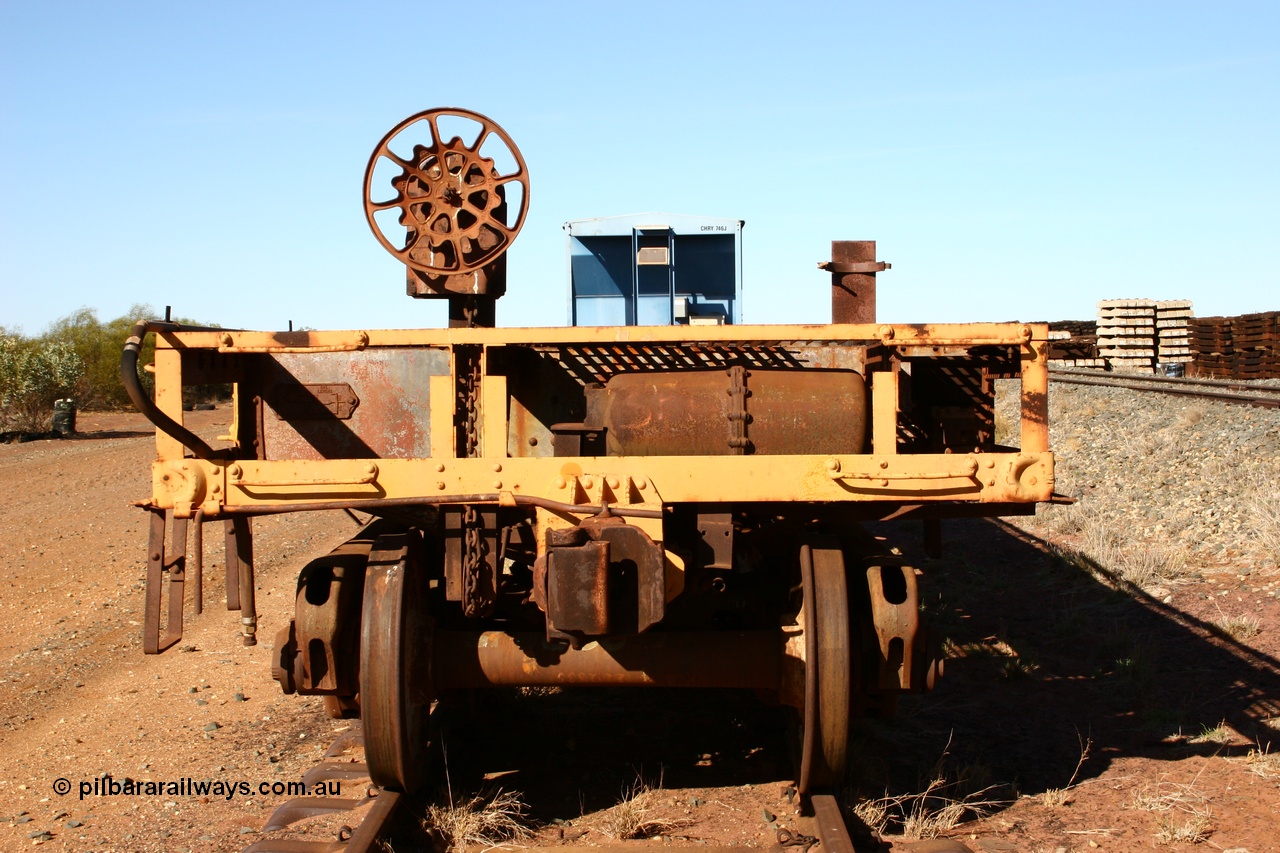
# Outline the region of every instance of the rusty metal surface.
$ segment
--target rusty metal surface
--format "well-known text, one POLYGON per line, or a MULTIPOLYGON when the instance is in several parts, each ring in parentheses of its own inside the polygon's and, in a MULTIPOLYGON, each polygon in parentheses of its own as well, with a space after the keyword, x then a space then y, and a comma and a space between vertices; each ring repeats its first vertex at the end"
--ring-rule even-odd
POLYGON ((143 649, 145 654, 157 654, 161 648, 160 625, 163 573, 163 564, 166 530, 165 511, 152 511, 150 518, 149 535, 147 548, 143 640, 143 649))
POLYGON ((352 798, 332 797, 302 797, 287 801, 276 808, 263 827, 263 831, 271 831, 283 829, 299 821, 322 815, 351 811, 369 803, 373 796, 371 790, 366 790, 365 796, 352 798))
POLYGON ((900 563, 881 560, 874 565, 866 566, 864 575, 869 594, 875 639, 872 643, 876 690, 887 691, 922 689, 918 684, 913 663, 924 651, 920 630, 918 589, 914 569, 900 563))
POLYGON ((362 762, 339 763, 335 762, 323 762, 304 773, 300 781, 310 789, 318 783, 333 780, 348 781, 370 780, 368 765, 362 762))
POLYGON ((253 541, 251 520, 247 518, 236 518, 228 520, 231 536, 228 540, 228 547, 234 549, 235 558, 234 564, 229 553, 227 562, 228 568, 228 588, 232 584, 231 567, 236 566, 235 578, 237 589, 236 599, 240 616, 242 641, 245 646, 252 646, 257 644, 256 632, 257 626, 256 593, 253 541))
POLYGON ((497 514, 493 507, 477 508, 475 504, 468 502, 463 506, 443 508, 445 596, 447 600, 461 602, 464 614, 470 617, 487 615, 492 612, 497 593, 499 569, 497 539, 497 514))
POLYGON ((294 839, 275 839, 254 842, 243 849, 241 853, 341 853, 348 850, 347 842, 339 840, 335 841, 318 841, 294 839))
POLYGON ((184 600, 187 557, 188 518, 176 518, 173 510, 152 510, 150 522, 145 581, 145 595, 143 629, 143 654, 158 654, 178 643, 183 637, 184 600), (164 590, 168 587, 165 626, 162 632, 162 607, 166 598, 164 590))
POLYGON ((724 455, 745 452, 761 455, 838 453, 860 453, 866 441, 867 398, 864 377, 853 371, 823 370, 746 370, 739 366, 723 371, 689 371, 655 374, 619 374, 607 381, 598 404, 609 455, 632 456, 724 455))
POLYGON ((569 641, 576 649, 592 638, 642 633, 663 619, 667 597, 666 558, 664 549, 641 528, 607 512, 584 520, 576 527, 547 531, 545 555, 535 562, 533 599, 546 613, 548 639, 569 641))
POLYGON ((413 458, 430 456, 430 376, 450 374, 448 352, 440 349, 409 349, 395 348, 342 353, 286 353, 263 356, 262 369, 246 385, 248 391, 261 398, 265 416, 259 419, 261 429, 259 459, 294 459, 413 458))
POLYGON ((699 563, 705 568, 715 570, 731 570, 733 565, 734 524, 732 514, 727 512, 698 513, 696 520, 696 527, 701 544, 699 551, 699 563))
POLYGON ((191 568, 193 608, 196 615, 201 615, 203 611, 203 536, 204 514, 202 510, 196 510, 193 517, 193 538, 191 568))
POLYGON ((359 692, 359 670, 360 626, 365 568, 376 537, 388 528, 385 522, 375 522, 329 553, 308 563, 299 574, 293 620, 279 632, 273 652, 274 660, 273 674, 285 693, 353 697, 359 692))
POLYGON ((236 611, 240 610, 239 587, 239 547, 237 543, 238 531, 245 529, 243 525, 232 518, 226 518, 223 523, 224 529, 225 600, 227 611, 236 611))
POLYGON ((666 591, 664 551, 643 529, 618 517, 603 514, 584 520, 581 525, 591 537, 609 545, 610 570, 617 576, 613 585, 614 594, 610 604, 612 629, 628 633, 645 631, 662 621, 665 611, 666 591))
POLYGON ((434 640, 432 671, 436 689, 512 686, 564 686, 571 685, 696 687, 729 687, 777 689, 783 640, 777 631, 656 632, 592 642, 580 649, 566 648, 563 644, 549 643, 543 635, 531 632, 480 632, 438 631, 434 640))
POLYGON ((549 546, 546 557, 546 614, 549 638, 562 638, 580 648, 586 637, 597 637, 609 634, 610 564, 610 548, 607 542, 588 540, 578 544, 549 546))
POLYGON ((416 270, 435 275, 460 275, 476 271, 503 254, 522 228, 529 203, 529 175, 521 153, 504 130, 484 115, 456 108, 441 108, 418 113, 397 124, 378 144, 370 158, 365 174, 364 206, 367 223, 382 246, 401 262, 416 270), (396 245, 374 216, 384 210, 398 210, 398 222, 408 230, 405 246, 396 245), (440 129, 440 120, 462 118, 480 126, 470 142, 456 136, 446 140, 440 129), (491 139, 504 146, 517 165, 514 172, 500 175, 484 150, 491 139), (402 156, 390 148, 398 136, 416 125, 426 125, 427 139, 419 134, 410 156, 402 156), (401 172, 390 182, 395 194, 383 199, 386 188, 374 188, 375 171, 385 159, 401 172), (520 201, 511 223, 500 210, 505 204, 504 186, 518 185, 520 201))
POLYGON ((366 759, 373 782, 383 788, 412 792, 424 780, 428 742, 427 717, 430 708, 425 663, 431 653, 420 536, 414 531, 403 534, 387 534, 379 537, 371 550, 365 575, 361 624, 360 670, 360 701, 365 743, 366 759))
POLYGON ((856 850, 840 810, 839 803, 834 795, 827 793, 815 793, 810 800, 814 813, 813 820, 823 853, 855 853, 856 850))
POLYGON ((272 401, 277 419, 289 421, 314 419, 327 420, 333 419, 348 420, 361 401, 348 383, 336 383, 297 384, 281 388, 272 401))
POLYGON ((398 793, 380 789, 368 783, 368 769, 366 763, 353 759, 361 757, 365 745, 362 724, 357 720, 331 744, 321 761, 302 776, 301 783, 310 788, 322 782, 338 782, 344 788, 351 788, 355 796, 343 797, 306 796, 287 800, 271 814, 261 832, 287 831, 291 837, 259 839, 243 849, 243 853, 367 853, 384 849, 382 842, 387 841, 403 798, 398 793), (288 829, 292 824, 315 816, 366 809, 355 827, 343 825, 328 839, 309 839, 296 837, 297 829, 288 829))
POLYGON ((876 241, 832 241, 832 260, 818 266, 832 273, 832 323, 874 323, 876 319, 876 273, 888 269, 891 265, 876 261, 876 241))
POLYGON ((370 812, 352 834, 346 853, 370 853, 375 850, 392 849, 389 845, 385 848, 379 843, 402 800, 402 795, 398 792, 390 790, 383 790, 378 793, 370 812))
POLYGON ((848 592, 843 554, 840 542, 833 537, 814 537, 800 547, 800 564, 803 598, 802 620, 805 645, 805 674, 801 763, 796 785, 800 793, 808 795, 815 787, 842 783, 847 766, 853 666, 852 641, 848 592))

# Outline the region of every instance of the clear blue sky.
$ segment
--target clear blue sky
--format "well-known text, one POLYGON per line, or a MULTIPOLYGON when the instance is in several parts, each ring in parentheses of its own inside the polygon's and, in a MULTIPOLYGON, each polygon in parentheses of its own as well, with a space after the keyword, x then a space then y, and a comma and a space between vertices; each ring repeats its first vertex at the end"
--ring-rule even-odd
POLYGON ((565 322, 565 220, 656 210, 744 219, 746 322, 824 322, 830 317, 827 277, 816 269, 835 239, 874 239, 894 269, 880 277, 880 318, 905 322, 1088 318, 1101 297, 1191 298, 1199 316, 1280 309, 1280 4, 1274 3, 608 3, 79 3, 0 0, 0 325, 32 334, 82 306, 111 319, 139 301, 212 323, 253 328, 368 328, 442 325, 444 308, 405 297, 402 268, 369 234, 361 208, 363 166, 380 137, 403 117, 433 106, 464 106, 496 119, 519 144, 531 171, 531 212, 510 257, 509 295, 498 305, 501 325, 553 325, 565 322))

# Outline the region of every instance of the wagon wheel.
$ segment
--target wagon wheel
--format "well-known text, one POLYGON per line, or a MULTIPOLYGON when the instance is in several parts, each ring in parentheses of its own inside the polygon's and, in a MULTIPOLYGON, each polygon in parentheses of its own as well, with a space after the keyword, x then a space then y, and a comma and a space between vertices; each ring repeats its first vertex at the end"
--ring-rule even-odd
POLYGON ((837 784, 844 780, 847 764, 852 673, 852 638, 850 630, 849 601, 843 554, 838 541, 832 537, 815 537, 801 546, 800 555, 805 633, 805 697, 801 737, 801 766, 797 787, 801 793, 809 793, 816 787, 837 784))
POLYGON ((500 126, 481 114, 457 108, 440 108, 416 114, 399 123, 380 141, 369 160, 364 179, 364 207, 367 220, 376 238, 394 257, 414 269, 434 276, 468 273, 484 266, 506 251, 522 227, 529 204, 529 182, 527 168, 517 146, 500 126), (416 143, 407 159, 390 150, 389 143, 409 126, 425 121, 431 137, 429 144, 416 143), (448 116, 465 118, 479 125, 479 131, 470 144, 459 137, 443 140, 438 119, 448 116), (384 158, 402 171, 390 183, 396 194, 388 200, 377 200, 373 183, 374 171, 384 158), (400 222, 408 231, 405 246, 396 246, 375 219, 376 212, 397 208, 400 222), (503 176, 495 169, 494 160, 481 154, 481 150, 492 137, 500 141, 516 162, 516 170, 503 176), (521 189, 519 207, 511 217, 506 209, 506 186, 516 183, 521 189))
POLYGON ((361 632, 360 707, 364 725, 366 758, 373 783, 386 788, 409 792, 422 783, 429 745, 428 720, 431 699, 425 662, 429 659, 431 636, 425 589, 425 571, 418 554, 420 550, 415 533, 383 535, 377 539, 370 554, 364 587, 361 632))

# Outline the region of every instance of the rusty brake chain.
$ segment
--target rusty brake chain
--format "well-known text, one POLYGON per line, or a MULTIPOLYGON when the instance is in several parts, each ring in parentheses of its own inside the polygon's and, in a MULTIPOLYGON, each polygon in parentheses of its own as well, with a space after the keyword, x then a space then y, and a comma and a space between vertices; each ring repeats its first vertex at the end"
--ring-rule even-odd
POLYGON ((777 843, 774 850, 799 847, 802 853, 808 853, 809 849, 819 843, 819 839, 780 827, 777 831, 777 843))
POLYGON ((726 370, 731 382, 727 392, 730 397, 730 411, 727 416, 730 423, 730 437, 728 443, 732 453, 736 455, 745 455, 751 452, 752 445, 748 435, 748 424, 752 421, 747 409, 747 399, 752 395, 747 386, 748 371, 742 365, 735 365, 726 370))
POLYGON ((473 617, 486 615, 488 602, 483 599, 483 592, 481 588, 481 576, 487 565, 485 559, 485 547, 480 516, 473 505, 467 505, 464 509, 462 518, 463 540, 462 569, 464 587, 462 601, 464 616, 473 617))

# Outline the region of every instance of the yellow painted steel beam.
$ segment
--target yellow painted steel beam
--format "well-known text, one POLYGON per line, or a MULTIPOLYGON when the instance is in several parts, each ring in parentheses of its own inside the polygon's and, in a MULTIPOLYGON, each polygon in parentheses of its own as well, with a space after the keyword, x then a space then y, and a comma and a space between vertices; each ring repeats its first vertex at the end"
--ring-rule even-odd
POLYGON ((1052 453, 1011 453, 776 456, 523 458, 236 461, 225 466, 194 459, 158 461, 153 466, 154 503, 186 513, 202 507, 207 517, 218 516, 226 506, 247 509, 329 501, 417 499, 446 502, 476 495, 503 495, 512 506, 518 496, 532 496, 587 507, 606 501, 618 507, 656 507, 671 503, 799 501, 803 502, 948 501, 1023 503, 1049 500, 1053 486, 1052 453))
POLYGON ((221 331, 164 333, 158 346, 213 349, 223 352, 299 352, 350 351, 389 346, 449 346, 459 344, 504 345, 654 343, 683 344, 822 342, 889 345, 905 347, 959 345, 1004 345, 1023 346, 1047 340, 1047 324, 977 323, 973 324, 849 324, 737 325, 692 327, 676 326, 367 330, 284 332, 256 331, 221 331))

